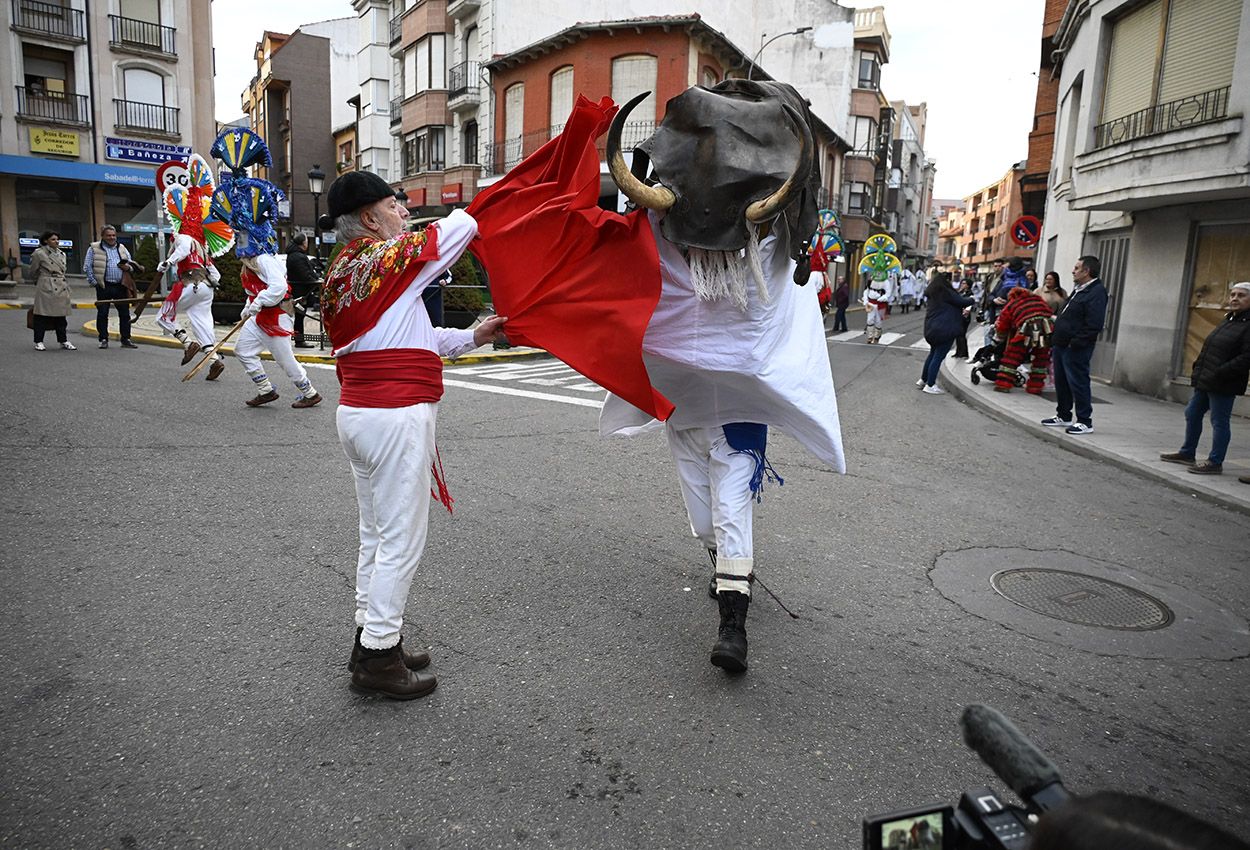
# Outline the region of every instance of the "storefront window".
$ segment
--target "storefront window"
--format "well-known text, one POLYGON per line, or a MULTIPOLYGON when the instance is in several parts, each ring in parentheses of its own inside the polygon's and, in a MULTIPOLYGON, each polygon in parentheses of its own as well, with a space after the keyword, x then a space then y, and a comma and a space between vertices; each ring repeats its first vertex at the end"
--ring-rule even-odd
MULTIPOLYGON (((81 184, 55 180, 16 178, 15 193, 18 200, 18 222, 19 238, 23 240, 37 239, 45 230, 55 230, 61 235, 61 246, 67 255, 69 273, 80 271, 86 245, 85 239, 89 234, 88 212, 90 208, 88 192, 81 184)), ((36 246, 22 246, 22 261, 25 265, 36 246)))
POLYGON ((1179 365, 1179 372, 1183 377, 1191 374, 1192 365, 1206 338, 1225 316, 1228 288, 1234 282, 1250 280, 1250 222, 1234 224, 1199 225, 1195 242, 1193 269, 1184 339, 1182 361, 1179 365))

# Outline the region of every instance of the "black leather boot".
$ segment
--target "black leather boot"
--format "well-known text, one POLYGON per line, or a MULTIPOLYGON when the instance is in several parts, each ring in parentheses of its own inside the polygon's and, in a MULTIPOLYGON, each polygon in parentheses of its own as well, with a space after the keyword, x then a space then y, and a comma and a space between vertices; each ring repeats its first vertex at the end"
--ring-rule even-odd
MULTIPOLYGON (((423 669, 429 665, 431 660, 429 653, 422 650, 411 651, 404 647, 401 635, 400 644, 405 666, 412 671, 423 669)), ((360 639, 363 631, 362 627, 357 627, 354 643, 348 666, 348 671, 354 671, 362 649, 360 639)))
POLYGON ((710 660, 713 665, 719 667, 732 674, 745 672, 747 668, 747 657, 748 645, 745 627, 745 623, 750 600, 750 596, 734 591, 721 591, 717 596, 720 614, 720 623, 717 640, 712 649, 710 660))
POLYGON ((351 681, 351 688, 358 692, 378 695, 393 699, 410 700, 429 694, 436 688, 437 678, 431 674, 410 671, 404 664, 402 645, 397 643, 394 647, 382 650, 372 650, 362 646, 351 681))

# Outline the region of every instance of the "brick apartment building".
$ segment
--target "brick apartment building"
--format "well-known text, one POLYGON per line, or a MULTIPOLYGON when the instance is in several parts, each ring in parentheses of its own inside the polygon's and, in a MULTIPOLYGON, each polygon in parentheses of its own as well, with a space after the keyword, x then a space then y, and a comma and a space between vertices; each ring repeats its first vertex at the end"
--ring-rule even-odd
MULTIPOLYGON (((846 156, 841 191, 840 204, 848 267, 855 270, 858 266, 862 244, 870 235, 886 230, 887 190, 893 134, 893 110, 880 88, 881 66, 889 62, 890 38, 883 7, 856 9, 854 20, 854 64, 848 129, 850 149, 846 156)), ((852 274, 853 290, 859 275, 852 274)))
MULTIPOLYGON (((755 79, 767 78, 737 47, 695 15, 578 24, 489 63, 495 101, 494 138, 483 159, 483 183, 492 182, 560 132, 579 92, 595 98, 608 92, 616 103, 623 103, 644 92, 653 93, 633 110, 625 127, 621 145, 628 158, 631 148, 651 136, 668 100, 694 85, 712 86, 729 76, 744 77, 751 68, 755 79)), ((821 169, 824 197, 834 196, 835 181, 845 144, 831 129, 815 119, 818 159, 821 169)), ((600 194, 604 207, 618 209, 621 200, 604 166, 600 194)))
POLYGON ((988 271, 993 260, 1018 257, 1030 264, 1034 261, 1035 249, 1017 246, 1011 238, 1009 231, 1010 226, 1021 214, 1022 203, 1020 182, 1025 170, 1025 161, 1013 165, 1002 178, 965 198, 963 233, 959 240, 959 259, 965 265, 972 265, 977 272, 988 271))
POLYGON ((333 176, 336 153, 331 128, 332 98, 326 95, 331 89, 330 38, 305 32, 302 28, 289 35, 266 31, 255 49, 257 73, 241 97, 247 124, 266 141, 273 158, 273 167, 257 169, 257 174, 275 184, 286 194, 287 202, 279 214, 295 228, 313 232, 317 208, 324 212, 324 204, 310 194, 307 174, 316 164, 329 177, 333 176))
POLYGON ((1030 132, 1026 165, 1020 183, 1022 213, 1040 218, 1044 217, 1046 196, 1054 148, 1054 135, 1059 88, 1059 81, 1052 56, 1055 49, 1054 38, 1069 0, 1046 0, 1041 34, 1040 59, 1033 128, 1030 132))

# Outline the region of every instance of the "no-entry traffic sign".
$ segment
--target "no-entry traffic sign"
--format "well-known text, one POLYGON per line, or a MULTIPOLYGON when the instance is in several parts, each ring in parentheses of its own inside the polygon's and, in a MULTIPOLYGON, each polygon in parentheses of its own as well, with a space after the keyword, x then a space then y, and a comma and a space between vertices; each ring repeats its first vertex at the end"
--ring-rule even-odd
POLYGON ((1023 215, 1012 224, 1010 231, 1012 240, 1018 245, 1024 247, 1034 246, 1039 240, 1042 228, 1042 221, 1033 215, 1023 215))

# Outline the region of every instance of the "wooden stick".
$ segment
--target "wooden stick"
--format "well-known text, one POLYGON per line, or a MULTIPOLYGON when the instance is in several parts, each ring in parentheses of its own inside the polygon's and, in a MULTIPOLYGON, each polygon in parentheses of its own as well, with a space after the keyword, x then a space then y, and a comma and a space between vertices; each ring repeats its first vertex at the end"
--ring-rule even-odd
POLYGON ((116 299, 98 300, 93 303, 97 305, 126 304, 140 302, 151 303, 165 300, 165 296, 153 298, 145 298, 142 296, 135 296, 135 297, 116 299))
POLYGON ((217 353, 219 348, 237 332, 247 321, 246 317, 239 321, 225 336, 212 347, 192 370, 182 377, 183 382, 191 380, 203 367, 207 363, 214 358, 217 353))

